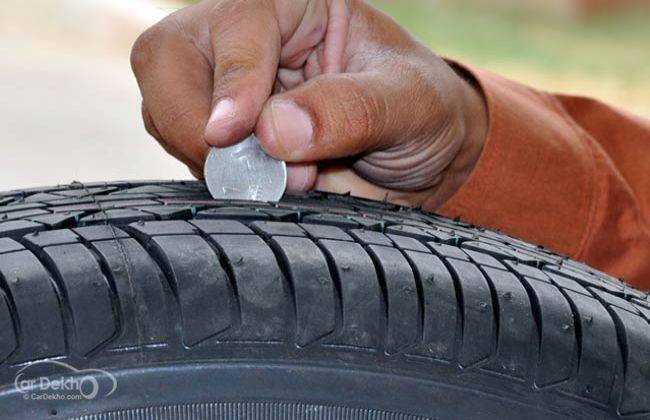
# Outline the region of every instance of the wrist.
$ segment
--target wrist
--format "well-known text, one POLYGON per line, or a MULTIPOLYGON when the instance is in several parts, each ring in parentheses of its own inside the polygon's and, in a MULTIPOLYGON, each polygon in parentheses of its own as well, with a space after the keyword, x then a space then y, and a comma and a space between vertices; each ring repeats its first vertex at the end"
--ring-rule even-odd
POLYGON ((449 63, 456 73, 458 80, 458 89, 459 109, 457 117, 461 135, 461 145, 455 157, 445 171, 441 181, 422 204, 423 208, 429 211, 435 211, 453 196, 463 185, 468 179, 470 174, 478 162, 487 138, 489 122, 487 103, 481 88, 471 74, 453 64, 449 63))

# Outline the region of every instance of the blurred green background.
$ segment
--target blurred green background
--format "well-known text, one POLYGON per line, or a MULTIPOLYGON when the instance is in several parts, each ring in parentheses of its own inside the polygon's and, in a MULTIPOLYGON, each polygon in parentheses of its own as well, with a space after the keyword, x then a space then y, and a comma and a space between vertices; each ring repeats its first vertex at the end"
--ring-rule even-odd
POLYGON ((650 1, 602 0, 445 0, 375 0, 371 2, 392 16, 429 47, 441 55, 457 59, 465 63, 482 67, 542 89, 597 97, 650 118, 650 1))

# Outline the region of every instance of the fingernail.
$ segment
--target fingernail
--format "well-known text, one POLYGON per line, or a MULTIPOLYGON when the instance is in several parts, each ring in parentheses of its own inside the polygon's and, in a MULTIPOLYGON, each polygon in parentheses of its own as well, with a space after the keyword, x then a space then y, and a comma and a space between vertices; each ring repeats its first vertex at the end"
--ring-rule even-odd
POLYGON ((276 143, 290 154, 297 150, 303 150, 309 147, 312 141, 313 131, 313 126, 310 116, 293 102, 277 100, 271 103, 271 113, 273 125, 273 132, 276 143))
POLYGON ((220 129, 223 129, 224 124, 235 118, 235 105, 233 100, 229 98, 223 98, 215 106, 206 125, 205 134, 206 140, 210 141, 216 137, 211 134, 218 133, 220 129))

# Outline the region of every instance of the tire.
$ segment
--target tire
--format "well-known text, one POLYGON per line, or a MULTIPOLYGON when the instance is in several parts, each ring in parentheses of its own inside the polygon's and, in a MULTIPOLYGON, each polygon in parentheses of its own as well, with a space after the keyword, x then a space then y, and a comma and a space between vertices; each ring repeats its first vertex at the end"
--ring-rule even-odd
POLYGON ((404 207, 345 196, 319 193, 286 197, 278 204, 213 201, 199 182, 98 183, 0 193, 0 418, 160 419, 167 418, 254 419, 471 419, 650 418, 650 303, 648 296, 598 271, 505 235, 404 207))

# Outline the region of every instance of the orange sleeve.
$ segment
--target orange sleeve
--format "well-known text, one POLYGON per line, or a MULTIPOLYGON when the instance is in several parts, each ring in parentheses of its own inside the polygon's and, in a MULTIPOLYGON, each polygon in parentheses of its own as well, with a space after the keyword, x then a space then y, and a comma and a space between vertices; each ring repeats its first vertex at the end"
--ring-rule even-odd
POLYGON ((483 90, 487 102, 490 122, 488 137, 479 161, 465 184, 439 211, 445 216, 461 218, 539 244, 621 278, 641 289, 650 289, 650 122, 615 109, 593 100, 545 93, 499 77, 483 70, 466 69, 474 76, 483 90))

